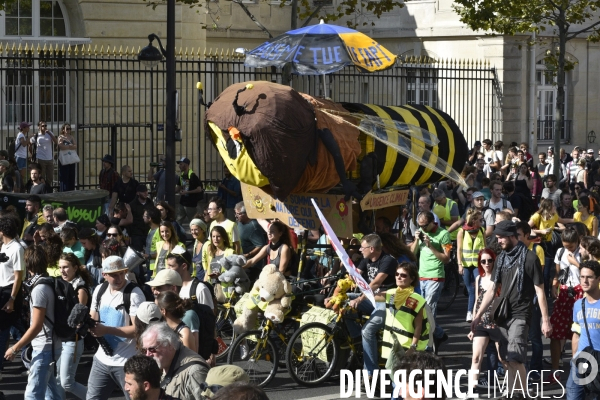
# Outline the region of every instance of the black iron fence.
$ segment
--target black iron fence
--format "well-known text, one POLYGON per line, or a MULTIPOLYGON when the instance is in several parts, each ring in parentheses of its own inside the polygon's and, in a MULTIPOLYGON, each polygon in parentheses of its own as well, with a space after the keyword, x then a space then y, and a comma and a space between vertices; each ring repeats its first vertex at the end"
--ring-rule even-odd
POLYGON ((555 137, 556 132, 560 131, 560 139, 561 143, 571 143, 571 134, 572 120, 564 120, 563 123, 562 132, 561 130, 558 121, 546 119, 547 120, 541 120, 541 119, 537 121, 537 140, 542 141, 553 141, 555 137))
MULTIPOLYGON (((136 179, 148 182, 149 163, 157 161, 164 152, 165 102, 165 63, 154 69, 146 69, 136 58, 138 49, 56 48, 18 48, 0 45, 0 78, 3 84, 0 99, 0 144, 16 136, 19 122, 44 120, 57 135, 62 124, 71 123, 82 161, 77 168, 78 188, 96 187, 103 154, 112 154, 117 161, 117 167, 132 166, 136 179)), ((469 143, 482 138, 500 139, 502 118, 500 86, 493 68, 485 61, 446 61, 434 62, 430 59, 411 58, 398 63, 394 68, 375 74, 361 74, 350 68, 325 77, 289 76, 285 70, 246 68, 238 54, 177 51, 178 118, 184 140, 176 145, 176 157, 187 156, 192 160, 192 168, 204 180, 219 180, 222 176, 222 162, 204 132, 204 108, 200 105, 196 83, 203 82, 205 101, 211 101, 230 84, 253 80, 265 80, 290 84, 297 90, 314 95, 325 93, 337 102, 359 102, 385 105, 422 104, 436 107, 452 115, 469 143)))

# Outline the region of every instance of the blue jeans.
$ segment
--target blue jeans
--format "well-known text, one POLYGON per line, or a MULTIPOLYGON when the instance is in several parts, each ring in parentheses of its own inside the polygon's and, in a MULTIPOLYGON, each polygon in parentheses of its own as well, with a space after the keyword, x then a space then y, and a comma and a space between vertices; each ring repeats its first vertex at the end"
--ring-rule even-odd
POLYGON ((529 371, 536 371, 540 372, 543 368, 542 362, 543 354, 543 347, 541 325, 541 311, 537 297, 535 297, 533 303, 532 316, 528 338, 531 343, 532 353, 529 366, 529 371))
POLYGON ((479 274, 478 268, 475 267, 471 268, 463 267, 463 278, 465 286, 468 292, 468 312, 473 312, 475 301, 475 281, 479 274))
POLYGON ((57 381, 62 388, 67 392, 73 393, 77 397, 83 400, 86 398, 87 388, 83 385, 75 381, 75 378, 79 362, 84 349, 84 341, 82 339, 76 342, 63 342, 61 356, 57 362, 58 371, 57 376, 57 381))
MULTIPOLYGON (((52 350, 43 351, 33 350, 32 355, 32 360, 30 366, 28 381, 24 397, 25 400, 61 400, 65 399, 65 393, 57 383, 53 376, 54 371, 52 350)), ((54 357, 60 357, 60 349, 56 349, 54 357)))
POLYGON ((126 399, 130 400, 129 394, 125 391, 124 387, 125 381, 124 382, 125 375, 123 366, 109 366, 102 363, 94 356, 92 368, 89 375, 87 395, 87 400, 103 400, 108 399, 114 389, 118 386, 122 389, 126 399))
MULTIPOLYGON (((369 319, 363 326, 361 331, 363 350, 364 367, 368 372, 369 376, 373 376, 374 369, 378 369, 378 347, 377 338, 379 330, 383 328, 385 321, 385 302, 377 303, 378 307, 376 309, 369 300, 365 299, 358 305, 357 310, 363 314, 370 315, 369 319)), ((356 337, 359 335, 358 330, 358 325, 352 321, 348 321, 348 328, 352 337, 356 337)), ((352 299, 361 296, 358 294, 349 294, 348 297, 352 299)))
MULTIPOLYGON (((586 394, 585 387, 574 382, 575 376, 579 377, 579 374, 577 372, 577 368, 571 360, 571 367, 569 377, 566 386, 566 400, 586 400, 586 394)), ((599 397, 597 396, 591 398, 596 399, 599 397)))
MULTIPOLYGON (((443 288, 444 282, 439 281, 427 280, 421 280, 420 284, 421 288, 422 295, 431 309, 434 317, 435 319, 437 315, 437 304, 441 295, 443 288)), ((436 319, 436 327, 433 333, 434 338, 440 338, 444 335, 444 331, 438 323, 436 319)))

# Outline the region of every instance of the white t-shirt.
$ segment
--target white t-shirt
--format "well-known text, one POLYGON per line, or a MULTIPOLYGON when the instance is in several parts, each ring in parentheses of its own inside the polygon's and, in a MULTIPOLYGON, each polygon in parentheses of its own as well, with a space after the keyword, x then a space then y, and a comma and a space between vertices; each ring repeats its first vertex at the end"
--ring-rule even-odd
MULTIPOLYGON (((574 287, 580 284, 579 271, 578 267, 569 263, 568 258, 569 251, 565 248, 561 248, 557 250, 554 261, 555 264, 559 264, 561 270, 569 268, 569 279, 566 284, 568 286, 572 286, 574 287), (563 254, 559 261, 559 255, 563 254)), ((572 253, 575 258, 578 262, 581 262, 581 258, 579 252, 579 247, 577 247, 576 251, 572 253)))
POLYGON ((0 264, 0 287, 10 286, 15 282, 14 271, 20 271, 24 274, 25 269, 24 258, 24 248, 18 241, 13 239, 12 241, 7 244, 3 244, 0 248, 0 252, 4 253, 9 259, 7 262, 0 264))
MULTIPOLYGON (((196 297, 199 304, 204 304, 208 306, 212 309, 214 308, 214 305, 211 293, 207 286, 201 282, 197 286, 196 293, 196 297)), ((191 282, 187 285, 182 287, 179 294, 180 298, 187 299, 191 297, 190 294, 191 282)))
POLYGON ((36 135, 31 138, 32 143, 37 142, 37 159, 46 161, 53 160, 53 144, 51 132, 47 131, 44 135, 36 135))
POLYGON ((20 141, 22 140, 20 139, 26 139, 26 138, 23 132, 19 132, 15 140, 15 149, 16 149, 15 153, 15 157, 26 158, 27 156, 27 145, 21 145, 20 141))
MULTIPOLYGON (((99 315, 99 319, 105 326, 118 327, 130 326, 131 322, 130 316, 135 317, 138 308, 141 303, 145 301, 144 295, 139 287, 134 288, 130 298, 131 302, 129 315, 123 307, 117 309, 123 302, 123 294, 126 284, 121 290, 112 292, 109 286, 100 300, 99 315)), ((100 346, 95 356, 99 361, 108 366, 123 366, 127 360, 136 354, 136 346, 134 338, 125 338, 112 335, 104 335, 113 350, 113 356, 109 358, 100 346)), ((95 311, 97 307, 96 298, 101 285, 95 288, 90 309, 95 311)))

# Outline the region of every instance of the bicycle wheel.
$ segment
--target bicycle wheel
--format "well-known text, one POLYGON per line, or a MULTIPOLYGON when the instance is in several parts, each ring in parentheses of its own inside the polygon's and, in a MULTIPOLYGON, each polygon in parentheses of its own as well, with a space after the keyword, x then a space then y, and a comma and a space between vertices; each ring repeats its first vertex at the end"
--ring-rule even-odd
POLYGON ((314 322, 305 325, 295 332, 287 346, 286 357, 287 368, 293 380, 299 384, 309 387, 313 387, 318 386, 329 379, 335 370, 338 363, 339 351, 340 346, 337 339, 332 332, 331 328, 318 322, 314 322))
POLYGON ((219 342, 220 350, 216 357, 217 360, 224 360, 226 358, 231 346, 235 340, 236 336, 233 328, 233 324, 235 319, 235 314, 233 310, 229 310, 229 314, 223 306, 219 306, 219 311, 216 322, 217 339, 219 342))
POLYGON ((437 312, 448 310, 447 309, 451 306, 455 299, 459 290, 459 277, 458 273, 456 269, 452 264, 448 264, 445 268, 445 277, 444 286, 437 305, 437 312))
POLYGON ((260 337, 264 334, 262 330, 256 330, 243 333, 237 337, 230 349, 227 359, 227 363, 231 365, 236 365, 243 369, 249 376, 250 382, 262 387, 266 386, 273 378, 277 371, 278 356, 276 347, 268 336, 260 337))

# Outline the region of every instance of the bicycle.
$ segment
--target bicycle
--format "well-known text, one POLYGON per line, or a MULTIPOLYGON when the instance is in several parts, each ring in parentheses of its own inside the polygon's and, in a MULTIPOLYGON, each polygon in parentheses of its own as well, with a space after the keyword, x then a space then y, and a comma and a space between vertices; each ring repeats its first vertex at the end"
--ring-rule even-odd
MULTIPOLYGON (((298 384, 309 387, 317 387, 330 378, 333 374, 341 369, 361 369, 363 364, 362 355, 362 341, 354 341, 351 336, 346 325, 346 320, 352 320, 362 325, 366 322, 367 318, 361 316, 351 317, 344 315, 351 310, 348 301, 342 308, 335 319, 326 325, 320 322, 312 322, 302 326, 294 334, 289 341, 286 353, 287 368, 293 380, 298 384)), ((381 344, 382 337, 378 336, 378 343, 381 344)))
POLYGON ((233 328, 233 324, 236 318, 234 306, 238 299, 235 292, 230 299, 225 303, 217 305, 218 312, 216 320, 216 326, 217 340, 219 343, 219 352, 216 356, 216 360, 222 360, 226 358, 231 346, 236 338, 236 334, 233 328))

